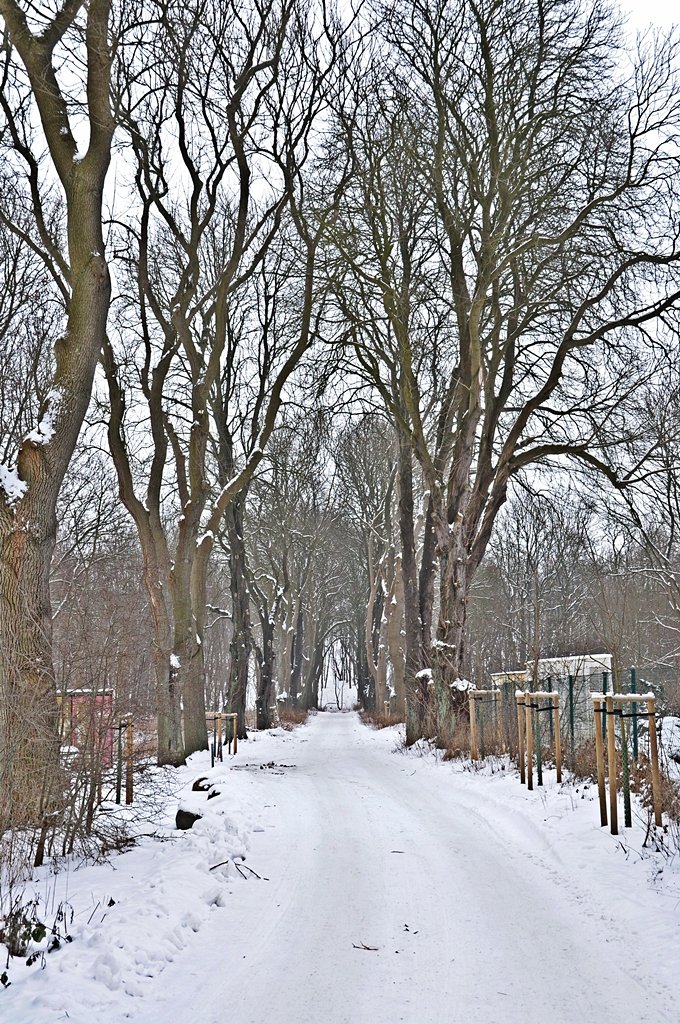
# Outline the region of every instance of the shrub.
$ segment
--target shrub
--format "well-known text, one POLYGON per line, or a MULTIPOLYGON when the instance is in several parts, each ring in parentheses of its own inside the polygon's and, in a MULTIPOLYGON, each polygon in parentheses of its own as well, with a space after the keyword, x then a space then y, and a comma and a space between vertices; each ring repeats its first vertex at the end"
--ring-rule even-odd
POLYGON ((281 703, 278 709, 278 714, 280 725, 286 730, 291 731, 296 727, 304 724, 307 720, 309 715, 309 711, 305 709, 285 706, 281 703))
POLYGON ((383 711, 375 709, 360 709, 360 716, 363 722, 368 726, 377 729, 382 729, 403 723, 404 717, 391 712, 387 714, 383 711))

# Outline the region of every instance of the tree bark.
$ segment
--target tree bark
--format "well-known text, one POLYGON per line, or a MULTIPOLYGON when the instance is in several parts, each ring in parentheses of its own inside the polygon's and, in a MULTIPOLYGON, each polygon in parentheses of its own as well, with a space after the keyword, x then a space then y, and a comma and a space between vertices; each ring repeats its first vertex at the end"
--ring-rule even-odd
POLYGON ((275 697, 274 662, 274 624, 266 615, 261 617, 261 626, 262 642, 260 647, 256 647, 258 670, 256 707, 256 726, 258 730, 272 728, 272 707, 275 697))
POLYGON ((298 707, 302 671, 304 648, 304 612, 301 594, 297 596, 297 611, 294 630, 292 638, 290 684, 290 696, 292 707, 298 707))
POLYGON ((238 734, 241 739, 247 738, 245 717, 250 658, 253 645, 250 615, 250 597, 247 585, 247 575, 246 556, 243 531, 244 525, 243 519, 246 493, 242 492, 232 502, 225 514, 229 545, 230 586, 232 601, 232 638, 230 648, 229 691, 229 703, 230 711, 238 714, 238 734))
POLYGON ((401 545, 404 595, 406 723, 406 744, 411 745, 424 734, 428 700, 428 681, 422 674, 424 660, 422 646, 421 624, 419 614, 419 592, 415 541, 412 461, 411 449, 407 441, 400 434, 398 456, 399 463, 398 480, 399 499, 398 504, 399 530, 401 545))

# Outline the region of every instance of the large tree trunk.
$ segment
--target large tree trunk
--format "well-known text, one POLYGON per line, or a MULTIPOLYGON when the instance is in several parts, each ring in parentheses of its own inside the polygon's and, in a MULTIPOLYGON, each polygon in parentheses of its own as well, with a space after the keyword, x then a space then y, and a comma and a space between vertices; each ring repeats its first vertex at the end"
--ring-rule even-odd
POLYGON ((440 543, 440 608, 433 654, 433 663, 436 704, 437 735, 444 741, 454 732, 458 716, 466 706, 466 684, 463 678, 465 655, 467 610, 469 593, 468 567, 461 527, 447 530, 449 543, 445 547, 440 543))
POLYGON ((181 720, 181 693, 178 666, 172 652, 173 641, 172 618, 168 603, 169 582, 167 576, 163 585, 162 576, 157 565, 152 569, 147 561, 145 552, 145 566, 143 580, 152 614, 154 632, 153 643, 153 663, 157 720, 157 764, 177 766, 185 762, 181 720))
POLYGON ((293 637, 292 636, 290 683, 290 697, 292 706, 297 708, 302 676, 302 670, 304 650, 304 615, 302 599, 298 594, 297 601, 297 611, 293 637))
POLYGON ((243 516, 245 501, 245 492, 241 492, 233 501, 227 509, 225 515, 229 544, 230 583, 232 602, 232 637, 230 649, 229 688, 229 702, 230 712, 238 714, 238 734, 241 739, 247 738, 245 718, 250 659, 253 646, 250 613, 250 597, 247 585, 246 572, 247 568, 243 529, 243 516))
POLYGON ((275 698, 274 659, 274 625, 268 617, 265 608, 261 620, 262 646, 256 649, 258 665, 258 672, 256 706, 256 726, 258 730, 272 728, 272 708, 275 698))
MULTIPOLYGON (((202 627, 205 602, 205 592, 202 569, 204 562, 197 548, 198 523, 201 504, 186 506, 180 526, 174 564, 170 574, 174 625, 173 652, 178 672, 183 700, 184 720, 184 750, 186 758, 196 751, 208 749, 208 739, 205 702, 205 678, 202 637, 198 632, 202 627), (195 600, 199 606, 199 611, 194 606, 195 600)), ((204 566, 207 573, 207 558, 204 566)))
POLYGON ((419 575, 419 595, 420 621, 423 653, 427 658, 431 649, 434 601, 435 595, 435 580, 437 568, 436 549, 436 538, 434 526, 433 501, 430 495, 427 504, 423 534, 421 564, 419 575))
POLYGON ((106 328, 111 288, 102 230, 102 195, 109 165, 113 123, 109 101, 111 58, 108 35, 110 0, 92 0, 88 7, 85 40, 88 77, 87 114, 90 131, 87 152, 79 158, 70 120, 70 109, 57 81, 52 54, 71 22, 69 17, 56 20, 39 37, 32 34, 23 11, 11 0, 0 0, 0 11, 27 72, 44 131, 47 146, 66 198, 66 228, 68 252, 54 262, 66 277, 65 288, 68 292, 66 332, 55 344, 55 371, 50 392, 41 411, 41 425, 21 444, 15 473, 0 477, 0 706, 0 802, 9 801, 8 814, 16 811, 17 788, 35 772, 38 744, 42 767, 28 794, 22 818, 36 821, 55 794, 41 796, 43 776, 50 790, 59 773, 59 746, 52 650, 49 568, 56 540, 56 503, 90 399, 94 375, 106 328), (21 741, 8 731, 23 719, 27 729, 21 741))
POLYGON ((389 618, 387 636, 388 640, 389 658, 392 668, 392 684, 395 696, 396 712, 399 716, 404 713, 406 696, 405 685, 405 662, 402 629, 404 606, 404 592, 400 558, 394 558, 394 575, 392 587, 388 602, 389 618))
POLYGON ((373 683, 371 701, 373 706, 382 712, 387 689, 387 649, 385 639, 385 618, 386 614, 384 580, 383 573, 384 567, 382 559, 375 569, 366 615, 366 650, 367 662, 373 683))
POLYGON ((111 343, 105 340, 102 362, 108 385, 110 409, 108 429, 108 442, 118 481, 120 499, 135 523, 144 561, 143 581, 152 615, 153 629, 153 655, 156 709, 157 713, 157 764, 178 766, 185 763, 184 746, 181 724, 181 684, 179 672, 181 665, 174 651, 172 592, 169 549, 160 513, 160 492, 167 441, 162 429, 160 382, 155 374, 151 399, 152 416, 151 423, 154 440, 154 466, 145 504, 136 496, 132 471, 123 435, 124 398, 111 343))
POLYGON ((428 702, 428 681, 422 671, 424 662, 421 639, 421 626, 419 614, 419 593, 415 541, 412 463, 412 455, 408 443, 400 435, 399 442, 399 470, 398 474, 399 496, 398 511, 402 558, 402 569, 404 597, 406 722, 406 744, 410 745, 423 736, 428 702))
POLYGON ((357 702, 361 708, 369 708, 370 684, 371 678, 366 655, 366 651, 364 623, 360 617, 360 613, 358 612, 355 626, 357 643, 356 648, 356 670, 357 702))
POLYGON ((55 807, 59 794, 59 749, 54 671, 52 663, 52 625, 49 586, 49 570, 56 529, 53 516, 48 515, 40 530, 35 519, 31 529, 8 529, 5 520, 0 535, 0 835, 6 827, 40 821, 44 812, 55 807))
POLYGON ((323 668, 323 655, 324 645, 321 626, 317 619, 313 618, 309 625, 308 634, 310 635, 309 648, 310 655, 301 695, 301 705, 306 711, 318 707, 318 696, 323 668))

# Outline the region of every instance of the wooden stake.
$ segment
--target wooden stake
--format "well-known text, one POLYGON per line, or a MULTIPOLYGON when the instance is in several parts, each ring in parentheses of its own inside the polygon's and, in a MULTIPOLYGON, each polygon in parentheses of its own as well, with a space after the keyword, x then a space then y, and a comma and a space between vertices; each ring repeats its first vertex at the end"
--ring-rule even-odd
POLYGON ((609 785, 610 821, 611 835, 618 835, 617 794, 617 774, 614 704, 613 696, 608 695, 605 700, 607 716, 607 761, 609 785))
POLYGON ((133 804, 133 722, 131 717, 127 719, 126 728, 126 805, 133 804))
POLYGON ((562 783, 562 755, 561 742, 560 721, 559 698, 556 694, 552 699, 552 704, 554 713, 555 741, 555 755, 557 775, 557 783, 562 783))
POLYGON ((652 774, 652 787, 653 805, 655 821, 656 826, 662 826, 662 816, 660 782, 658 755, 658 743, 657 739, 655 714, 656 710, 656 702, 653 698, 647 700, 648 723, 650 746, 650 758, 652 774))
POLYGON ((233 741, 233 754, 237 754, 238 744, 238 713, 225 713, 223 717, 231 722, 231 728, 227 730, 227 734, 228 752, 231 753, 232 739, 233 741))
POLYGON ((525 692, 525 712, 526 734, 527 770, 527 788, 533 791, 533 737, 532 720, 531 693, 525 692))
POLYGON ((593 700, 595 715, 595 740, 597 767, 598 788, 600 812, 601 826, 606 826, 608 822, 606 800, 604 758, 601 723, 602 719, 602 706, 604 698, 598 697, 593 695, 593 700))
POLYGON ((474 761, 478 760, 478 748, 476 724, 476 701, 470 691, 469 694, 469 707, 470 729, 470 747, 471 759, 474 761))
POLYGON ((493 710, 497 748, 499 753, 502 754, 506 752, 505 735, 503 727, 503 708, 499 714, 499 703, 500 691, 495 691, 493 710))
POLYGON ((122 731, 124 727, 124 723, 119 721, 118 725, 116 771, 116 795, 115 800, 116 804, 121 804, 122 786, 123 749, 122 738, 122 731))
POLYGON ((520 771, 521 784, 525 784, 526 780, 525 763, 524 724, 524 700, 523 695, 516 695, 517 713, 518 735, 518 756, 520 771))

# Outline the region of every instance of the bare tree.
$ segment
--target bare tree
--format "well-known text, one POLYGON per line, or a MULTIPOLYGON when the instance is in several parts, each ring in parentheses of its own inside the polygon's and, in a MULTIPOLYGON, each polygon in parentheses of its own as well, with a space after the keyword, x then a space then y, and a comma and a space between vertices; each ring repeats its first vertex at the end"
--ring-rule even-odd
POLYGON ((67 316, 62 336, 54 339, 54 364, 50 388, 40 404, 38 427, 18 440, 0 476, 0 680, 2 711, 0 718, 0 793, 11 809, 13 794, 39 762, 43 764, 46 779, 56 778, 58 762, 49 581, 50 563, 56 536, 56 503, 89 402, 96 365, 105 333, 111 291, 102 230, 102 200, 114 126, 109 97, 112 55, 109 0, 68 0, 47 13, 37 14, 33 5, 1 0, 0 15, 4 22, 0 92, 3 149, 20 182, 13 206, 3 206, 2 220, 50 271, 67 316), (86 150, 79 152, 77 138, 83 121, 89 134, 86 150), (32 109, 37 109, 42 132, 32 134, 32 109), (52 207, 48 195, 58 189, 62 201, 52 207), (49 156, 49 174, 41 157, 45 148, 49 156))
POLYGON ((160 760, 173 762, 206 745, 202 641, 210 554, 223 517, 254 475, 275 424, 285 384, 313 342, 314 267, 322 229, 335 201, 309 185, 305 168, 333 62, 334 39, 327 19, 315 23, 313 14, 295 0, 272 0, 262 5, 215 5, 198 0, 181 12, 162 2, 156 4, 157 17, 140 28, 144 53, 154 55, 144 68, 132 62, 127 80, 121 84, 126 121, 137 167, 134 185, 142 213, 139 221, 126 225, 133 252, 129 278, 141 310, 139 339, 128 355, 131 324, 122 323, 119 346, 107 345, 105 364, 112 410, 109 438, 124 503, 135 520, 145 556, 145 579, 156 630, 160 760), (242 302, 252 309, 250 288, 276 240, 299 285, 290 310, 295 320, 280 337, 273 359, 248 325, 250 344, 242 348, 243 337, 235 327, 242 302), (126 399, 138 386, 147 409, 145 418, 154 443, 146 468, 134 456, 133 433, 140 416, 126 417, 126 399), (213 431, 214 418, 226 408, 221 389, 232 395, 235 380, 243 395, 249 438, 231 436, 235 410, 213 431), (211 431, 224 442, 218 460, 220 489, 212 489, 208 464, 211 431), (254 362, 256 366, 254 391, 243 384, 254 362), (184 738, 179 727, 180 693, 184 704, 184 738), (287 242, 277 241, 285 225, 287 242))
MULTIPOLYGON (((530 8, 515 1, 419 0, 382 5, 377 29, 389 68, 385 84, 372 80, 364 93, 361 116, 341 126, 358 170, 338 242, 345 266, 342 302, 353 323, 356 358, 378 388, 404 440, 420 464, 429 493, 439 572, 439 613, 433 652, 440 732, 448 728, 464 668, 467 604, 472 584, 512 478, 530 465, 568 458, 604 469, 611 453, 600 437, 622 400, 649 369, 645 348, 651 330, 677 302, 677 148, 673 139, 679 116, 673 42, 653 41, 630 59, 630 75, 621 69, 622 41, 616 19, 605 6, 537 0, 530 8)), ((399 493, 408 496, 407 478, 399 493)))

